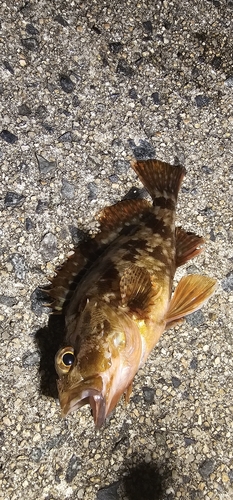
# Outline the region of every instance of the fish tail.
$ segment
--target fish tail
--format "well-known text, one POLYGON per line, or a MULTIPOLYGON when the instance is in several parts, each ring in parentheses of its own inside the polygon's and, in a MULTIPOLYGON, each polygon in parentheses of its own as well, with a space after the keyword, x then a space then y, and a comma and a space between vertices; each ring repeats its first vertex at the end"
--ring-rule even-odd
POLYGON ((173 166, 165 162, 160 161, 155 159, 151 160, 137 161, 132 163, 132 166, 135 171, 152 198, 154 203, 159 204, 157 200, 165 198, 165 200, 169 198, 176 202, 181 183, 184 176, 186 172, 185 168, 180 166, 173 166))

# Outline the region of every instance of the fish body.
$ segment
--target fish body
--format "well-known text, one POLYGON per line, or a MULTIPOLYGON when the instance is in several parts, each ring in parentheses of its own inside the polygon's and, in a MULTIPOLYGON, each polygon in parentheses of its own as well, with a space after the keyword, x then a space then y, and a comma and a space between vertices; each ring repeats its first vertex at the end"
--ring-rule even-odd
POLYGON ((52 298, 54 311, 65 314, 65 344, 57 353, 55 363, 58 376, 58 392, 63 416, 86 404, 91 406, 96 427, 100 427, 116 405, 123 393, 129 398, 133 380, 138 370, 144 363, 165 329, 183 320, 186 315, 198 309, 213 294, 215 287, 215 280, 204 276, 193 275, 182 277, 172 297, 172 285, 176 268, 203 251, 204 238, 175 227, 175 215, 178 192, 185 172, 183 167, 174 167, 158 160, 136 161, 132 166, 152 197, 153 204, 143 200, 125 200, 105 209, 99 214, 100 232, 93 238, 81 243, 53 280, 49 292, 52 298))

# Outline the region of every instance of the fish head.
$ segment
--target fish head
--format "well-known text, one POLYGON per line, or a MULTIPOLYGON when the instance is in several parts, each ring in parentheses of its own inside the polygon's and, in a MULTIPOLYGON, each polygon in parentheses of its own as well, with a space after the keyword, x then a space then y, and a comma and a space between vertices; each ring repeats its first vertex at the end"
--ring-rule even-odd
POLYGON ((133 379, 140 365, 143 347, 141 335, 136 323, 122 310, 114 309, 105 303, 89 303, 77 321, 75 329, 69 337, 73 342, 69 345, 61 348, 56 354, 55 363, 56 370, 59 378, 57 384, 62 415, 65 416, 86 404, 90 405, 96 427, 101 427, 106 418, 116 405, 122 395, 131 385, 133 379), (78 343, 74 341, 78 339, 78 343))

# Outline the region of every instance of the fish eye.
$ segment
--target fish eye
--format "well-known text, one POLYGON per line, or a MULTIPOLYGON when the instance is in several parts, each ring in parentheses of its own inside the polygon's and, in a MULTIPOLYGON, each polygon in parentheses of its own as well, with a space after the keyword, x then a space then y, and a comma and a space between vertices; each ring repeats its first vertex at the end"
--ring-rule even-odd
POLYGON ((67 347, 61 348, 57 353, 55 359, 55 366, 57 373, 59 376, 67 374, 74 363, 75 360, 74 351, 73 347, 69 346, 67 347))
POLYGON ((62 358, 62 362, 63 362, 65 366, 71 366, 73 364, 74 360, 74 354, 71 352, 65 352, 67 353, 63 354, 62 358))

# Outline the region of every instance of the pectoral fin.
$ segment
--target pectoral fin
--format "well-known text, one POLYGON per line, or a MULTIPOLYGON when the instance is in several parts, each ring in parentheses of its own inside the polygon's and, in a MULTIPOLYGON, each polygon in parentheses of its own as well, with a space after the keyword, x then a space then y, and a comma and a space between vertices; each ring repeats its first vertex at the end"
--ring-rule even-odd
POLYGON ((187 315, 192 313, 200 308, 211 296, 214 292, 216 287, 216 280, 205 276, 197 275, 189 275, 181 279, 176 288, 173 296, 171 300, 168 312, 166 317, 167 325, 173 323, 187 315))
POLYGON ((152 286, 151 277, 148 271, 143 267, 139 267, 135 265, 130 265, 125 271, 120 281, 120 289, 122 304, 124 307, 128 306, 133 309, 137 309, 144 310, 148 304, 150 300, 151 296, 152 286))

